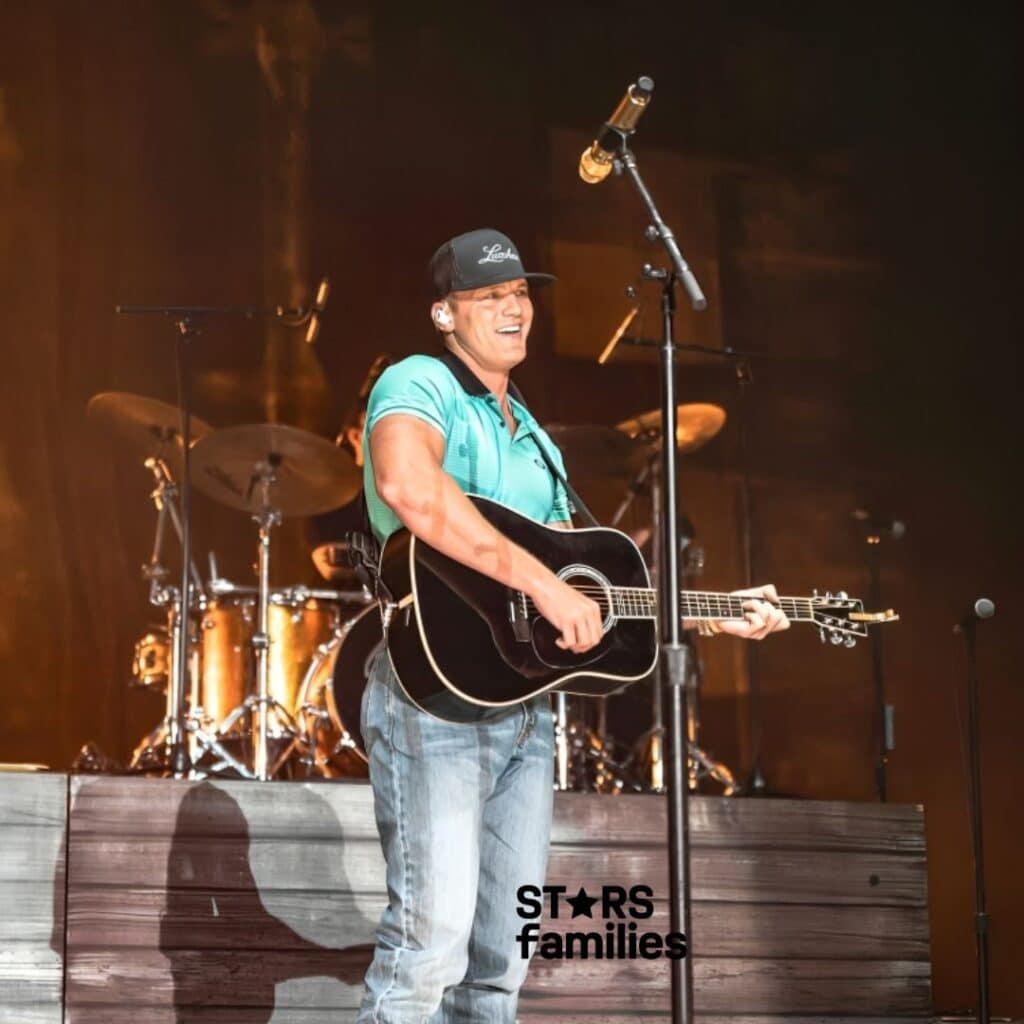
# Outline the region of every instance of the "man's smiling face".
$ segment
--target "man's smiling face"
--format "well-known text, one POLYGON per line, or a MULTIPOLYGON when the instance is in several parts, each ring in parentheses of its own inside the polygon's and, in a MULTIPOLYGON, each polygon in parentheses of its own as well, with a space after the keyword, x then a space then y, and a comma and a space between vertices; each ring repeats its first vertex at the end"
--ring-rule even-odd
POLYGON ((469 291, 453 292, 446 304, 452 315, 452 331, 456 343, 484 370, 506 373, 525 359, 527 339, 533 319, 533 307, 525 278, 517 279, 469 291))

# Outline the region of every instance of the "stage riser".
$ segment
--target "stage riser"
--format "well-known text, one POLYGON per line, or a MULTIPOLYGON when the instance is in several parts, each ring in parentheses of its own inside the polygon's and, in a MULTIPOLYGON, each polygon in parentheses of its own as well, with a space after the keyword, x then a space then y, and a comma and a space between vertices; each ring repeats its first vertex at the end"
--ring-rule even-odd
MULTIPOLYGON (((69 781, 65 1016, 68 1024, 177 1021, 201 1024, 352 1021, 386 888, 368 785, 356 783, 270 784, 80 777, 69 781)), ((789 1014, 788 1023, 928 1017, 931 1003, 923 815, 915 806, 697 798, 692 806, 696 1007, 719 1024, 773 1024, 772 1015, 789 1014)), ((52 949, 52 935, 63 937, 63 804, 66 781, 62 776, 4 776, 0 815, 16 845, 0 874, 0 1020, 22 1020, 13 1004, 57 1012, 37 1019, 60 1021, 61 953, 52 949), (34 855, 33 832, 50 835, 46 857, 34 855)), ((548 882, 569 887, 646 884, 655 890, 655 911, 641 929, 666 933, 668 926, 664 799, 559 794, 548 882)), ((520 1003, 520 1018, 536 1022, 667 1020, 666 960, 535 960, 520 1003)), ((599 916, 548 921, 544 931, 604 931, 599 916)))
POLYGON ((0 773, 0 1024, 61 1024, 64 974, 65 900, 65 854, 68 788, 67 776, 12 773, 0 773))

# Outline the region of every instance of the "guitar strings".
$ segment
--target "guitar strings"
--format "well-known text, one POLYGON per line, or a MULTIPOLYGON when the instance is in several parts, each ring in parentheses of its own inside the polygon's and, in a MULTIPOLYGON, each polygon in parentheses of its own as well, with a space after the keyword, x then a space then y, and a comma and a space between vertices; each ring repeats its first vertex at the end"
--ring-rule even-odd
MULTIPOLYGON (((653 589, 611 587, 610 602, 608 589, 594 585, 585 585, 572 588, 580 593, 593 597, 602 613, 610 609, 616 610, 621 617, 626 617, 631 613, 649 614, 653 616, 656 612, 656 594, 653 589)), ((749 610, 742 607, 744 601, 752 599, 751 595, 730 595, 708 592, 686 591, 681 596, 681 609, 684 613, 693 612, 689 617, 717 617, 743 619, 749 610)), ((803 618, 802 611, 813 618, 813 599, 781 597, 777 605, 791 618, 803 618)), ((538 611, 535 601, 524 596, 524 603, 527 610, 538 611)))

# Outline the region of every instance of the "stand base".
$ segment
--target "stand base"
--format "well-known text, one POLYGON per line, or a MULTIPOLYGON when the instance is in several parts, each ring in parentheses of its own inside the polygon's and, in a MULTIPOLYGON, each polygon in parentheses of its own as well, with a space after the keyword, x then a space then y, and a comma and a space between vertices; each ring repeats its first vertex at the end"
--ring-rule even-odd
POLYGON ((257 695, 252 695, 227 715, 217 732, 217 738, 220 743, 229 743, 241 746, 241 755, 253 768, 246 770, 246 778, 257 778, 258 774, 255 762, 255 743, 259 714, 267 714, 267 736, 270 754, 268 758, 267 777, 271 779, 276 778, 295 750, 302 745, 301 734, 293 718, 286 708, 272 697, 261 698, 257 695), (265 710, 260 710, 261 705, 265 705, 265 710), (243 728, 239 723, 246 723, 243 728))
POLYGON ((580 720, 571 720, 564 726, 565 736, 564 748, 556 744, 556 756, 567 763, 557 765, 555 790, 560 791, 589 792, 615 794, 621 793, 627 786, 625 764, 613 757, 614 747, 622 745, 610 737, 602 735, 580 720))
MULTIPOLYGON (((189 738, 191 768, 189 778, 203 778, 212 774, 235 775, 242 778, 256 778, 243 762, 234 757, 221 743, 217 735, 207 731, 204 727, 209 724, 209 720, 201 714, 188 714, 183 723, 189 738)), ((166 717, 136 746, 129 764, 129 770, 142 774, 173 775, 172 759, 173 753, 169 743, 170 719, 166 717)))
MULTIPOLYGON (((628 761, 638 782, 635 788, 642 791, 659 793, 667 791, 664 784, 658 785, 654 780, 664 780, 664 767, 661 759, 664 748, 663 738, 659 730, 653 728, 638 739, 628 761)), ((688 741, 688 785, 691 792, 696 792, 702 778, 710 778, 721 786, 723 796, 737 796, 741 791, 734 774, 724 762, 718 761, 697 744, 688 741)))

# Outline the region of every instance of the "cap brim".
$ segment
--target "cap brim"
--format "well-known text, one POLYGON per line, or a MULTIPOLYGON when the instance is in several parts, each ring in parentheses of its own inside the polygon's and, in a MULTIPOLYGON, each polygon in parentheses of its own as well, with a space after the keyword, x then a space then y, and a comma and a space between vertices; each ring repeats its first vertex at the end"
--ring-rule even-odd
POLYGON ((550 284, 556 280, 555 276, 550 274, 535 272, 512 271, 506 272, 499 271, 493 275, 473 283, 463 282, 454 282, 451 290, 455 292, 462 291, 471 291, 520 279, 525 279, 532 284, 539 285, 550 284))

